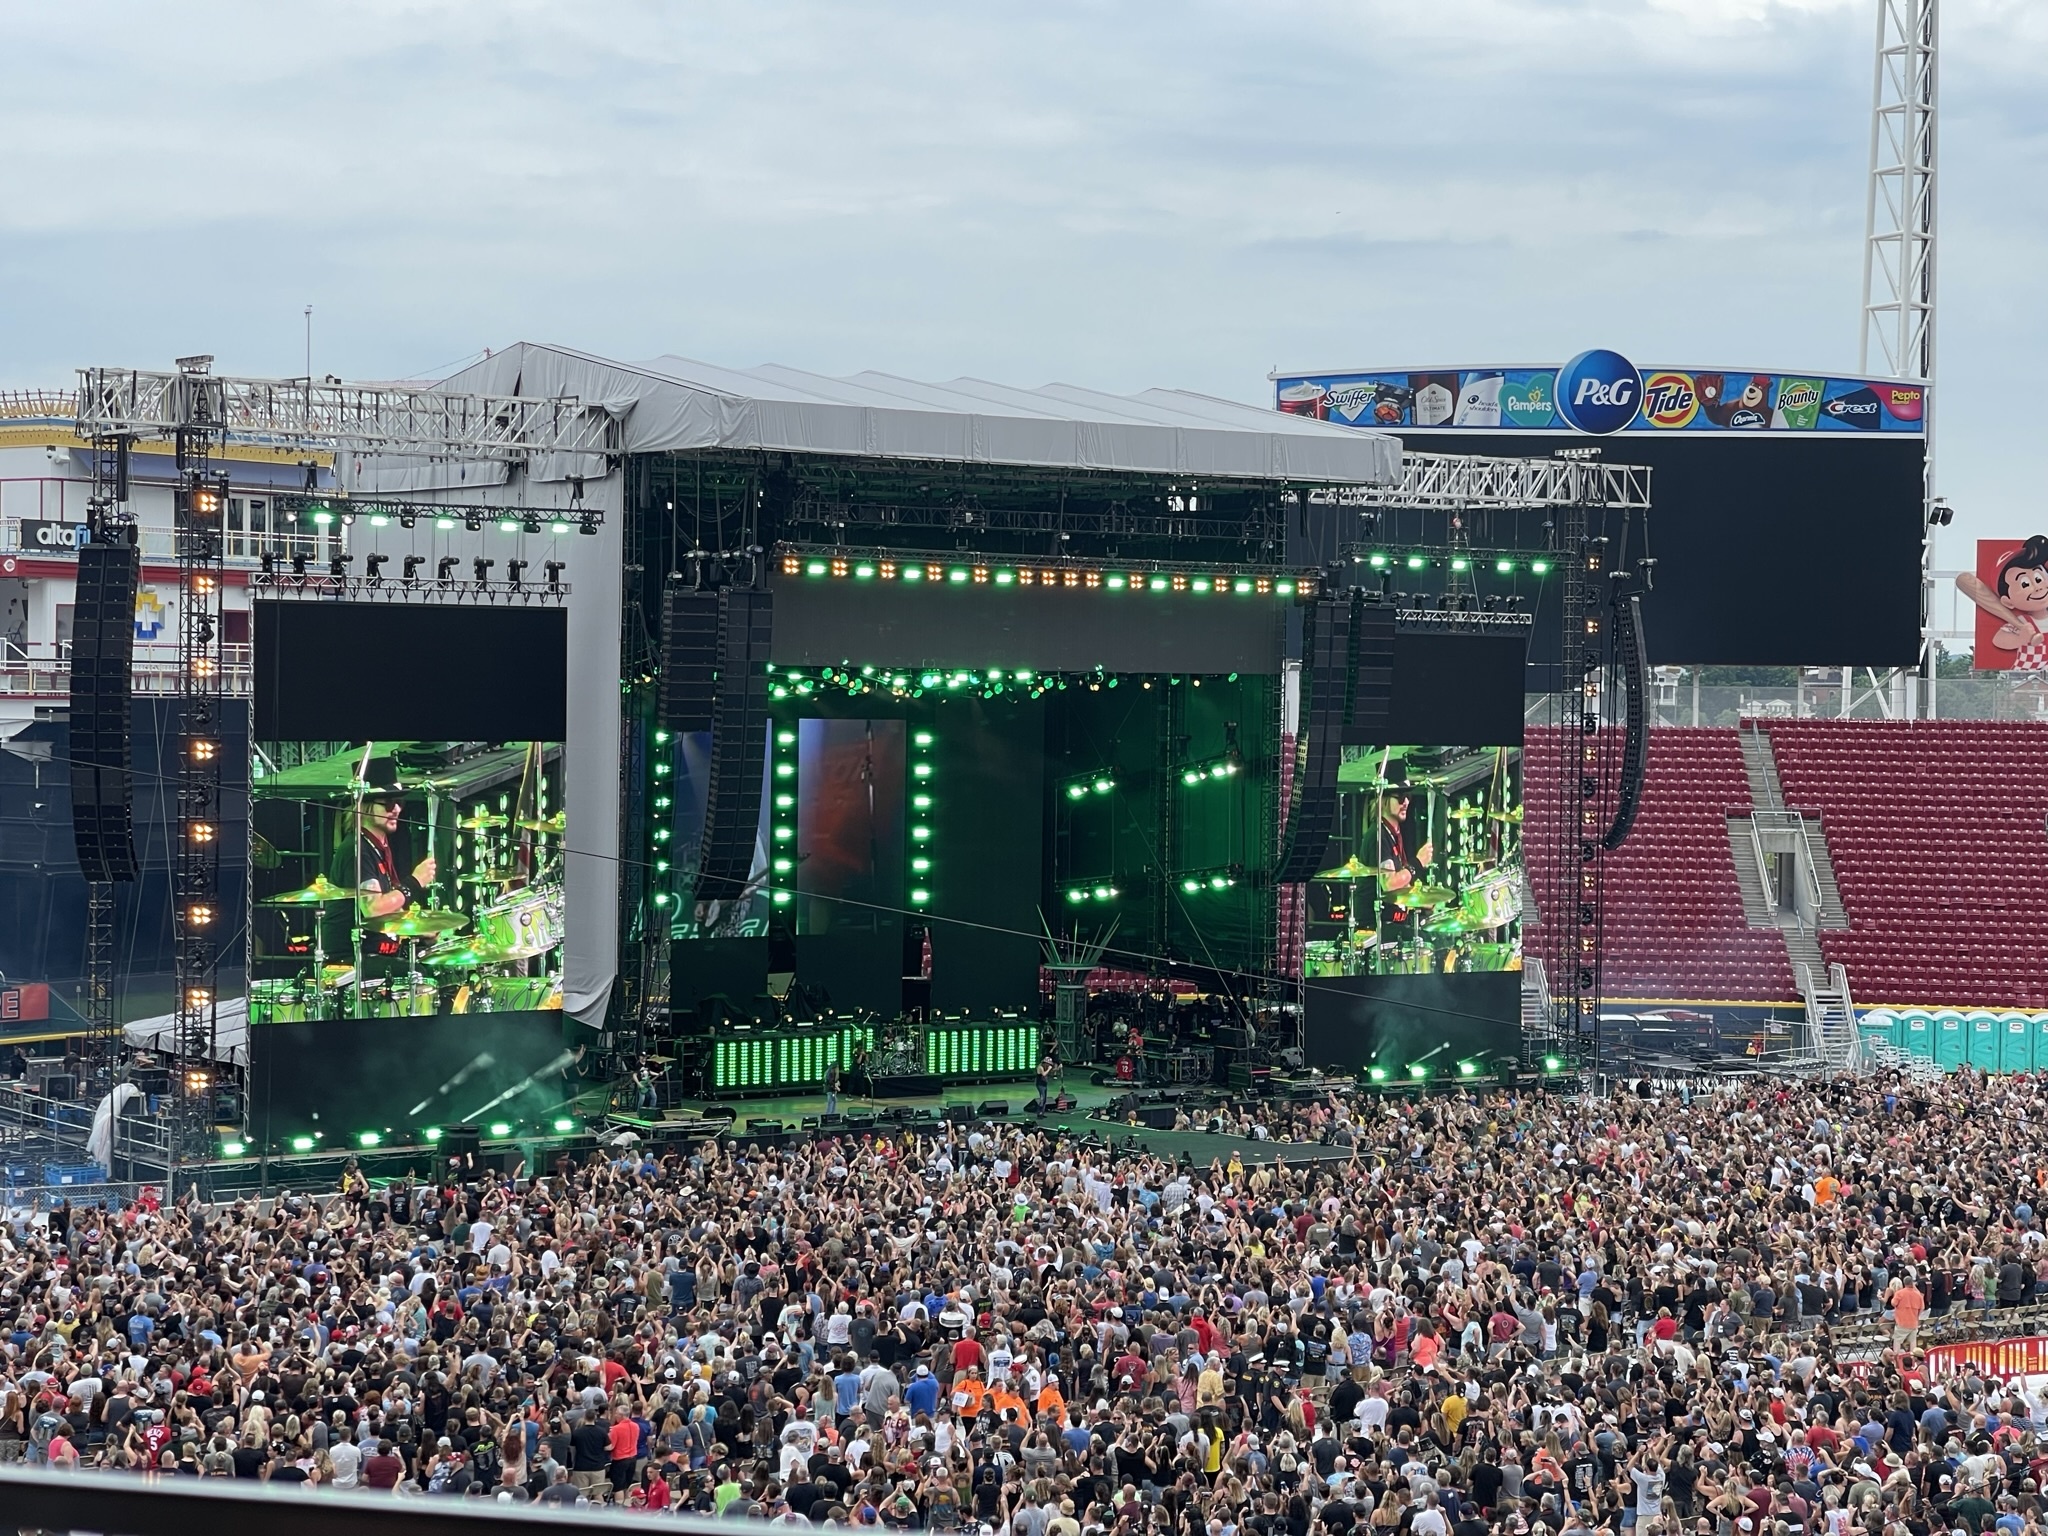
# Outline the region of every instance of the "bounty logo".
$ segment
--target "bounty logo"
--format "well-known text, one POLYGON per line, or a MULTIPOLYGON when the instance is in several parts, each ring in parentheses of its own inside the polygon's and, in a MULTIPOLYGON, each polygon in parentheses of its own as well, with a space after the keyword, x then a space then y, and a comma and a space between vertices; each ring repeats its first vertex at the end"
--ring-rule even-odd
POLYGON ((1642 414, 1655 427, 1666 430, 1684 429, 1696 416, 1699 408, 1699 399, 1692 377, 1681 373, 1659 372, 1649 376, 1644 383, 1642 414))
POLYGON ((1556 409, 1569 425, 1587 434, 1604 435, 1624 430, 1634 419, 1640 404, 1641 384, 1636 368, 1618 353, 1605 349, 1592 349, 1574 357, 1558 372, 1555 391, 1556 409))
POLYGON ((1819 412, 1822 390, 1819 380, 1786 378, 1779 382, 1772 424, 1779 429, 1810 430, 1814 425, 1819 412))
POLYGON ((1880 402, 1875 392, 1866 386, 1825 402, 1821 409, 1823 414, 1842 426, 1864 430, 1876 430, 1880 428, 1880 402))

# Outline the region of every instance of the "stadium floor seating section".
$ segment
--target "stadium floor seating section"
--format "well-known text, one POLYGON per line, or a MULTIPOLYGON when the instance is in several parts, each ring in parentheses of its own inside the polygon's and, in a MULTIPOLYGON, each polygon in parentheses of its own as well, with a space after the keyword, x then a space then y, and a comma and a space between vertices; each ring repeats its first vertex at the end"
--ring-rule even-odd
MULTIPOLYGON (((1738 736, 1733 729, 1676 727, 1652 732, 1646 791, 1630 838, 1607 859, 1604 994, 1609 999, 1709 1002, 1788 1002, 1799 997, 1779 934, 1746 926, 1726 827, 1729 814, 1747 814, 1751 799, 1738 736)), ((1546 901, 1550 867, 1556 856, 1560 730, 1555 727, 1531 727, 1525 741, 1525 854, 1538 903, 1546 901)), ((1525 930, 1525 943, 1542 955, 1555 983, 1557 924, 1525 930)))
POLYGON ((1767 725, 1787 806, 1821 817, 1850 929, 1819 934, 1823 954, 1846 967, 1856 1003, 2048 1009, 2048 724, 1996 721, 1833 721, 1771 721, 1767 725))

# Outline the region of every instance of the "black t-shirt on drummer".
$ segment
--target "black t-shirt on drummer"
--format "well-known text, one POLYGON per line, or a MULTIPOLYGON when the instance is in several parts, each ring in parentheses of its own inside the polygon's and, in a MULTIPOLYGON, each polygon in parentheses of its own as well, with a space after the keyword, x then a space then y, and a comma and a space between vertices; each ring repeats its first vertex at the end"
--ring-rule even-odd
POLYGON ((382 974, 384 970, 373 962, 402 952, 402 943, 381 933, 379 926, 397 915, 365 917, 360 889, 374 882, 380 892, 402 891, 410 905, 423 899, 408 870, 401 864, 399 853, 389 842, 363 833, 358 837, 360 865, 356 848, 344 846, 329 877, 334 884, 359 894, 353 903, 337 903, 330 910, 337 915, 329 921, 329 960, 346 965, 354 962, 354 925, 360 922, 364 928, 364 953, 366 974, 382 974))

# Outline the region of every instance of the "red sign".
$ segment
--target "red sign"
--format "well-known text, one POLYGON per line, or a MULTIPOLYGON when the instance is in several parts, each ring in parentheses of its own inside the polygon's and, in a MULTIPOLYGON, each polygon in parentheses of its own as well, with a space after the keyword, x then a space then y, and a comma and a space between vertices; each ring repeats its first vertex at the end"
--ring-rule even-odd
POLYGON ((1959 573, 1956 586, 1977 608, 1973 667, 1978 670, 2048 670, 2048 534, 2022 539, 1980 540, 1977 545, 1976 570, 1959 573))
POLYGON ((30 983, 0 990, 0 1025, 15 1023, 47 1020, 49 1016, 48 984, 30 983))

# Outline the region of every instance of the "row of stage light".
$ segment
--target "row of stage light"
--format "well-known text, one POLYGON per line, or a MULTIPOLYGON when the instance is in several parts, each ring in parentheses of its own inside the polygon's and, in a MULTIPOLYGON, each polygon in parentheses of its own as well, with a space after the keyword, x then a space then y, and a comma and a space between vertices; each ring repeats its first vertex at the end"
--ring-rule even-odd
POLYGON ((1015 564, 961 563, 903 558, 806 555, 786 552, 781 556, 779 569, 784 576, 890 582, 926 586, 986 586, 1046 590, 1179 593, 1195 595, 1226 594, 1307 598, 1315 596, 1317 577, 1305 574, 1243 573, 1231 569, 1153 568, 1135 565, 1112 568, 1015 564))
MULTIPOLYGON (((435 1145, 443 1139, 443 1128, 427 1125, 416 1130, 410 1143, 390 1129, 360 1131, 346 1138, 341 1146, 329 1147, 324 1132, 296 1134, 287 1139, 287 1146, 294 1153, 375 1151, 386 1146, 435 1145)), ((571 1135, 582 1130, 582 1123, 574 1117, 562 1116, 553 1119, 546 1128, 527 1128, 523 1122, 493 1121, 478 1129, 483 1139, 503 1141, 515 1139, 521 1135, 571 1135)), ((220 1157, 230 1160, 242 1158, 260 1150, 239 1137, 223 1137, 219 1144, 220 1157)))
MULTIPOLYGON (((430 557, 408 554, 402 557, 402 575, 386 578, 384 568, 394 557, 378 551, 364 555, 365 573, 362 580, 372 585, 392 580, 408 586, 424 585, 429 579, 420 574, 430 557)), ((461 578, 456 574, 464 557, 447 555, 437 558, 432 583, 443 588, 457 584, 461 578)), ((357 557, 343 552, 325 559, 326 576, 338 581, 352 580, 350 567, 357 557)), ((525 576, 536 562, 524 558, 506 560, 506 584, 515 589, 530 585, 525 576)), ((472 579, 479 588, 490 585, 497 560, 480 556, 470 559, 472 579)), ((288 555, 290 577, 318 580, 318 573, 308 570, 315 557, 299 551, 288 555)), ((548 590, 561 592, 566 562, 552 558, 541 562, 548 590)), ((279 578, 278 551, 264 550, 259 555, 260 574, 279 578)))

